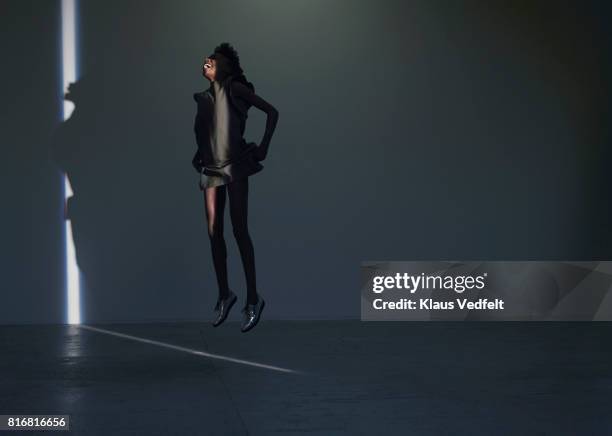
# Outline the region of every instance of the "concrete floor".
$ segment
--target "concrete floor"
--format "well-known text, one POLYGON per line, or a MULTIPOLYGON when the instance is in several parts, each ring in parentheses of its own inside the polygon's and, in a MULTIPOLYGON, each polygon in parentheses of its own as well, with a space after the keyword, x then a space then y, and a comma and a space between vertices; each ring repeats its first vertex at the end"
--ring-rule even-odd
POLYGON ((71 434, 86 435, 259 435, 276 434, 367 435, 374 434, 421 435, 577 435, 612 434, 611 394, 612 390, 612 323, 448 323, 329 321, 263 321, 252 332, 241 334, 238 322, 229 322, 216 329, 206 323, 96 325, 92 328, 55 325, 33 326, 0 326, 0 414, 71 414, 71 434))

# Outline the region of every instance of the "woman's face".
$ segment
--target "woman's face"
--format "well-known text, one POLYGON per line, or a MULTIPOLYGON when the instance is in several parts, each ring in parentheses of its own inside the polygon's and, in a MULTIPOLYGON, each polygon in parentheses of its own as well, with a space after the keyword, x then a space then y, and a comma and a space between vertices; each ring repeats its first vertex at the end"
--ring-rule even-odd
POLYGON ((204 65, 202 67, 202 72, 203 76, 207 78, 211 82, 215 80, 216 74, 216 61, 215 59, 211 59, 207 57, 204 61, 204 65))

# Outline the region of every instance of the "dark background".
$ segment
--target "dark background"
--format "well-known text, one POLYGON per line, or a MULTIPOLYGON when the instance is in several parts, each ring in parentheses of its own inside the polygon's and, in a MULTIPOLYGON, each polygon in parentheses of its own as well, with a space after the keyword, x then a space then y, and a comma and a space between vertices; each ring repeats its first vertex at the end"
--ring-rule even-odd
MULTIPOLYGON (((0 103, 2 226, 0 323, 65 323, 62 168, 68 168, 75 194, 71 209, 78 259, 83 275, 83 316, 85 322, 204 320, 210 317, 217 293, 206 230, 203 199, 190 161, 196 147, 192 129, 196 106, 191 95, 209 85, 200 74, 202 60, 222 40, 234 44, 256 92, 276 106, 281 113, 264 171, 251 179, 250 228, 256 251, 259 292, 266 298, 268 317, 280 319, 359 318, 359 265, 361 260, 611 260, 609 167, 611 70, 610 8, 606 2, 372 1, 341 0, 259 1, 80 1, 78 106, 69 129, 58 136, 61 98, 60 1, 0 1, 3 94, 0 103)), ((239 255, 226 217, 232 288, 244 299, 245 289, 239 255)), ((252 107, 246 138, 260 141, 266 117, 252 107)))

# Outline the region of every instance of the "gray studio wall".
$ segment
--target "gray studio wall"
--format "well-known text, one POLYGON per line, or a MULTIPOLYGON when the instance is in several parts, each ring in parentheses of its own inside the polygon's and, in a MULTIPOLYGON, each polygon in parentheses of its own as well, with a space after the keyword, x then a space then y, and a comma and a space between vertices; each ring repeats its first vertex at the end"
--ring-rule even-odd
MULTIPOLYGON (((268 301, 268 318, 346 318, 359 316, 359 261, 364 260, 476 259, 610 259, 608 162, 610 77, 609 12, 603 3, 513 2, 375 1, 223 1, 81 1, 81 67, 76 118, 59 143, 50 126, 56 101, 53 43, 39 22, 53 23, 53 8, 17 18, 36 32, 21 49, 37 52, 36 73, 12 74, 12 98, 21 101, 18 115, 7 102, 2 112, 17 117, 21 127, 4 132, 4 188, 14 202, 3 226, 9 232, 4 297, 8 304, 0 312, 0 322, 60 322, 64 321, 58 210, 58 165, 69 169, 76 194, 71 209, 79 262, 84 277, 83 312, 85 322, 134 322, 209 319, 217 294, 204 218, 204 205, 190 161, 195 149, 192 127, 196 107, 191 95, 209 85, 200 75, 201 60, 221 41, 230 41, 238 48, 245 71, 258 93, 279 108, 280 119, 263 172, 251 179, 250 224, 256 251, 259 290, 268 301), (47 145, 24 147, 20 131, 32 125, 28 135, 48 131, 47 145), (60 158, 31 167, 32 158, 45 146, 53 146, 60 158), (33 309, 25 303, 34 299, 46 303, 33 309), (35 113, 26 109, 33 98, 38 102, 35 113)), ((242 269, 228 218, 226 228, 232 289, 244 297, 242 269)), ((260 140, 266 117, 252 109, 246 139, 260 140)), ((2 40, 26 34, 21 25, 2 40)))
POLYGON ((63 247, 62 243, 61 178, 49 161, 46 149, 47 138, 60 119, 58 109, 60 74, 57 62, 59 17, 59 1, 4 1, 0 2, 0 51, 2 58, 0 72, 2 91, 0 102, 0 196, 2 200, 0 225, 0 323, 58 322, 64 319, 64 302, 62 263, 63 247))

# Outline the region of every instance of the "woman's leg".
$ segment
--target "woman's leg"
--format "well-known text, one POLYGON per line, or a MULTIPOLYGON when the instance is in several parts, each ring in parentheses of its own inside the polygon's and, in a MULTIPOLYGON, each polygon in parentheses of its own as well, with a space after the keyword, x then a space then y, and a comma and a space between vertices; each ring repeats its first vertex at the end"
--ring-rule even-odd
POLYGON ((227 272, 227 252, 226 245, 223 234, 223 223, 226 192, 226 187, 223 185, 205 189, 205 206, 208 229, 208 234, 211 246, 214 266, 217 280, 220 300, 228 297, 229 291, 227 272))
POLYGON ((230 217, 232 222, 233 232, 235 238, 240 252, 247 284, 247 304, 256 304, 258 300, 256 289, 255 259, 254 248, 248 230, 248 177, 243 179, 235 181, 227 185, 230 205, 230 217))

